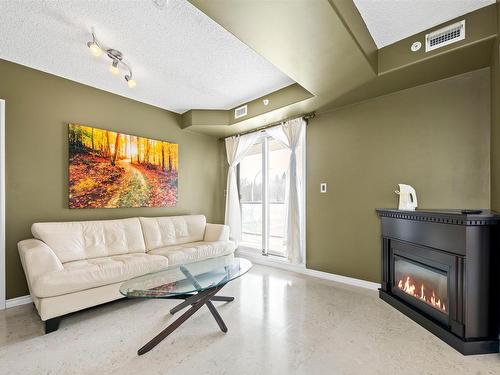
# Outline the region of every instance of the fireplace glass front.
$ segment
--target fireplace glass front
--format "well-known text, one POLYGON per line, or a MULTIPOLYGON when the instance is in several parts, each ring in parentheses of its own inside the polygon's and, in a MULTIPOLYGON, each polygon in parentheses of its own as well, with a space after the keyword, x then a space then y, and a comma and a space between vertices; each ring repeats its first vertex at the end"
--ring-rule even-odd
POLYGON ((394 261, 394 286, 396 290, 400 290, 404 294, 424 303, 442 313, 448 315, 449 304, 448 303, 448 278, 445 272, 407 259, 399 256, 395 256, 394 261))

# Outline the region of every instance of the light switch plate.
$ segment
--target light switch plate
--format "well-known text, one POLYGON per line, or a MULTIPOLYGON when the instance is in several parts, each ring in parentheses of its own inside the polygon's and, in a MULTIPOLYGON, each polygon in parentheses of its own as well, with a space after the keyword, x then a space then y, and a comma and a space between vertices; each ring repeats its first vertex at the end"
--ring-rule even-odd
POLYGON ((327 183, 320 183, 320 193, 326 193, 327 191, 327 183))

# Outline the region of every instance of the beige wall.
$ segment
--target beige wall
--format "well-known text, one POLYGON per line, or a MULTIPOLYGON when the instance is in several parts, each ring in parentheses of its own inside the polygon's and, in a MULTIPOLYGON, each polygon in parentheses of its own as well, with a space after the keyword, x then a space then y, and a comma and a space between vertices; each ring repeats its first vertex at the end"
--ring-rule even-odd
POLYGON ((6 100, 6 218, 7 237, 6 242, 7 298, 14 298, 28 293, 16 246, 17 241, 30 237, 30 225, 37 221, 62 221, 119 218, 143 215, 147 216, 204 213, 211 222, 223 221, 223 181, 220 177, 222 168, 217 139, 180 130, 181 116, 147 105, 51 75, 0 60, 0 98, 6 100), (90 209, 68 210, 68 159, 67 122, 80 123, 131 134, 178 142, 180 155, 178 205, 174 208, 90 209))
POLYGON ((380 281, 380 224, 374 208, 382 207, 397 208, 397 197, 394 193, 398 183, 408 183, 416 188, 420 208, 490 208, 490 106, 489 70, 480 70, 472 73, 406 90, 319 115, 310 122, 307 131, 307 164, 308 168, 307 189, 307 267, 314 269, 372 281, 380 281), (328 182, 328 194, 319 194, 319 182, 328 182))
MULTIPOLYGON (((17 241, 30 237, 29 226, 36 221, 63 220, 79 220, 193 213, 204 213, 213 222, 223 222, 223 191, 225 184, 224 152, 217 140, 180 129, 181 119, 179 115, 27 68, 0 60, 0 98, 7 100, 7 297, 12 298, 26 294, 27 290, 16 247, 17 241), (176 208, 68 210, 67 205, 67 122, 75 122, 179 143, 180 157, 179 186, 179 202, 176 208)), ((497 104, 498 73, 482 70, 450 79, 414 88, 318 115, 308 126, 307 263, 309 268, 375 281, 380 279, 380 240, 379 221, 374 211, 375 207, 397 207, 397 198, 393 192, 399 182, 408 183, 416 187, 420 208, 463 207, 490 207, 490 109, 489 80, 492 79, 492 101, 497 104), (329 182, 328 194, 319 194, 319 182, 329 182)), ((493 120, 491 128, 491 171, 492 207, 500 209, 500 193, 499 122, 493 120)), ((491 110, 492 117, 498 119, 498 105, 491 110)))
POLYGON ((498 20, 497 25, 498 30, 496 42, 494 44, 492 56, 491 75, 491 159, 491 207, 500 212, 500 60, 500 52, 499 48, 500 40, 500 4, 497 2, 497 16, 498 20))

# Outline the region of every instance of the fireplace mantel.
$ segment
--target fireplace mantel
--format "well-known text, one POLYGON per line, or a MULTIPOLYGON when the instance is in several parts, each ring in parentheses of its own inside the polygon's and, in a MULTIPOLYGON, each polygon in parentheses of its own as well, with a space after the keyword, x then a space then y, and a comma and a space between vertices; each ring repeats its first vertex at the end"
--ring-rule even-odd
POLYGON ((395 209, 378 209, 376 210, 380 217, 385 217, 408 220, 415 220, 419 221, 471 226, 482 225, 492 225, 500 223, 500 214, 494 211, 488 210, 481 210, 481 214, 472 214, 464 213, 460 210, 421 210, 407 211, 395 209))
POLYGON ((382 224, 382 286, 379 292, 381 298, 452 346, 463 354, 477 354, 499 352, 499 310, 498 305, 499 295, 499 242, 500 214, 487 210, 482 210, 480 214, 465 214, 458 210, 427 210, 405 211, 390 209, 376 209, 382 224), (441 280, 440 290, 447 295, 435 296, 447 301, 446 311, 436 309, 423 291, 432 292, 432 298, 437 287, 432 285, 432 274, 435 280, 441 280), (405 268, 409 274, 400 280, 405 268))

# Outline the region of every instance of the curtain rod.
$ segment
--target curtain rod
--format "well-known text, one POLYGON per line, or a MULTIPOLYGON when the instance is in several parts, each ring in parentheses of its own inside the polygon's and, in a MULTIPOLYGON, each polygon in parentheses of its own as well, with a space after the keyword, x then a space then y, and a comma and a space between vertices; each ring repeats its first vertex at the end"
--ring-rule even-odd
POLYGON ((232 137, 251 133, 255 132, 259 132, 268 128, 275 126, 284 124, 287 121, 298 118, 303 118, 306 122, 307 125, 307 120, 311 119, 315 117, 315 112, 310 112, 312 113, 308 113, 301 116, 296 116, 288 118, 285 119, 278 122, 273 123, 254 129, 243 132, 237 134, 222 138, 222 139, 226 139, 232 137))

